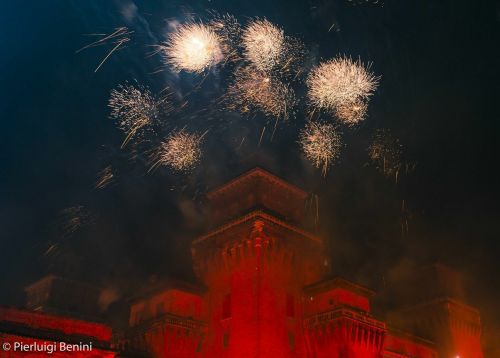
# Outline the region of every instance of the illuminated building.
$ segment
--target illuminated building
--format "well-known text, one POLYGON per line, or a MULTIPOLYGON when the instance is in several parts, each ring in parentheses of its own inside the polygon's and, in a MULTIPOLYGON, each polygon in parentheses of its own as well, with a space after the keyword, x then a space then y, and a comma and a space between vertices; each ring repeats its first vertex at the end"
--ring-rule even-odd
POLYGON ((151 293, 133 301, 130 306, 129 329, 115 333, 114 346, 120 357, 170 357, 177 358, 200 357, 257 357, 401 358, 482 358, 480 339, 481 326, 478 311, 455 298, 459 285, 450 270, 440 266, 432 266, 409 279, 406 285, 413 289, 401 289, 407 296, 397 297, 401 304, 386 312, 386 322, 372 312, 373 291, 342 278, 331 275, 322 240, 307 230, 305 204, 307 193, 261 169, 254 169, 207 194, 212 228, 204 235, 195 239, 191 247, 194 269, 200 283, 192 284, 172 281, 151 293))
MULTIPOLYGON (((305 201, 307 193, 261 169, 255 169, 208 193, 207 197, 210 205, 212 230, 192 242, 192 254, 195 273, 204 286, 196 290, 173 286, 132 305, 130 321, 132 327, 125 341, 135 349, 152 352, 157 356, 180 357, 360 357, 423 358, 456 356, 474 358, 481 358, 479 312, 463 303, 443 297, 449 290, 434 292, 436 300, 427 300, 412 306, 405 311, 395 311, 390 314, 403 332, 373 316, 370 301, 375 292, 341 278, 330 276, 322 240, 304 229, 306 225, 305 201), (425 319, 421 329, 413 329, 425 319)), ((436 277, 436 272, 427 273, 425 277, 436 277)))

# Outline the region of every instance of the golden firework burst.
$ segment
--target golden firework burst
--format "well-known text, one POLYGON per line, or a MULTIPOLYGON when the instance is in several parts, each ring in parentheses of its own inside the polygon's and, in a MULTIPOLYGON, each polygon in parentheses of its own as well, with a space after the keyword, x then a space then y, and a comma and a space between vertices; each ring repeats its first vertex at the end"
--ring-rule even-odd
POLYGON ((183 129, 172 132, 165 141, 160 145, 159 154, 157 165, 166 165, 177 171, 187 171, 193 168, 197 164, 198 164, 202 156, 201 144, 203 136, 196 133, 190 133, 183 129))
POLYGON ((266 115, 286 119, 289 117, 290 112, 293 107, 295 102, 295 98, 293 90, 286 84, 274 78, 269 74, 263 72, 256 69, 252 66, 247 66, 238 69, 235 74, 233 83, 229 86, 227 96, 229 109, 244 112, 260 111, 266 115))
POLYGON ((334 125, 327 123, 309 121, 301 132, 299 138, 299 142, 305 155, 312 163, 315 167, 322 170, 323 175, 326 175, 328 169, 333 162, 340 156, 340 152, 342 145, 341 137, 334 125))

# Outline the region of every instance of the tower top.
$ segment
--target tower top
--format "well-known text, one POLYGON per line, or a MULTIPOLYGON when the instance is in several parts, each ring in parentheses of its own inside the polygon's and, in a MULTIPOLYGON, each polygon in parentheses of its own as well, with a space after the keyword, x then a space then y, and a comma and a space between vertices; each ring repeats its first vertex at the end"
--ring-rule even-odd
POLYGON ((213 223, 218 225, 240 216, 256 210, 264 211, 274 215, 285 221, 301 224, 304 218, 304 206, 307 193, 301 189, 266 171, 258 167, 249 171, 221 186, 209 192, 207 196, 211 209, 211 218, 213 223))

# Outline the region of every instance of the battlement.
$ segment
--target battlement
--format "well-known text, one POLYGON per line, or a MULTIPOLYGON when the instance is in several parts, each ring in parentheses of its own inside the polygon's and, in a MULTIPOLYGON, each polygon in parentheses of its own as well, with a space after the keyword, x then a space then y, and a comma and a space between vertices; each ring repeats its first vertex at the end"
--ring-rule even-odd
POLYGON ((305 313, 310 314, 333 309, 334 307, 347 306, 365 312, 370 312, 370 299, 375 293, 367 288, 339 277, 320 281, 304 288, 305 300, 305 313))

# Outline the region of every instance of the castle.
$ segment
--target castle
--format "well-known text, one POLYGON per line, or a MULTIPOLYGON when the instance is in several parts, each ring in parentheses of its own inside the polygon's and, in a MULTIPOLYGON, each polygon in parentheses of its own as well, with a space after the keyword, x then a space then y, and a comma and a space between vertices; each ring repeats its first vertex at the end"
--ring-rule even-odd
MULTIPOLYGON (((131 302, 128 328, 112 333, 107 325, 58 315, 48 309, 58 290, 64 297, 59 304, 68 305, 85 295, 86 311, 92 312, 96 294, 91 289, 66 283, 75 289, 63 289, 66 281, 55 277, 46 278, 27 288, 28 298, 27 310, 0 307, 0 343, 7 342, 12 345, 17 341, 41 342, 46 341, 93 342, 93 352, 76 352, 70 356, 89 357, 173 357, 178 358, 203 357, 344 358, 483 358, 480 341, 481 327, 479 312, 452 295, 458 282, 451 270, 441 266, 432 266, 414 275, 406 284, 404 304, 390 311, 383 321, 373 314, 371 305, 374 292, 367 288, 339 277, 331 276, 322 239, 307 231, 305 207, 307 193, 264 170, 256 168, 206 194, 210 207, 211 230, 193 241, 191 246, 193 267, 200 284, 173 282, 131 302), (81 293, 67 296, 76 290, 81 293)), ((0 349, 0 357, 25 356, 20 353, 0 349)), ((57 352, 53 356, 66 357, 69 353, 57 352)))

